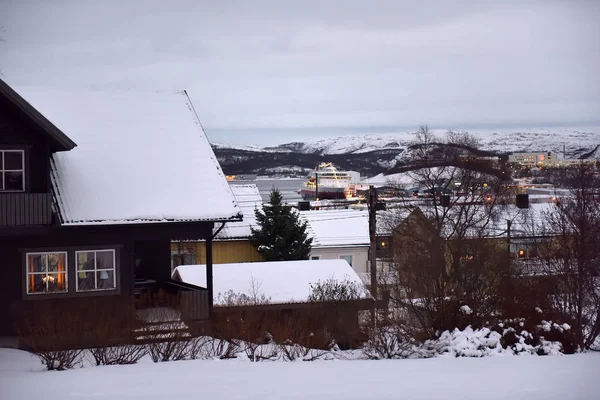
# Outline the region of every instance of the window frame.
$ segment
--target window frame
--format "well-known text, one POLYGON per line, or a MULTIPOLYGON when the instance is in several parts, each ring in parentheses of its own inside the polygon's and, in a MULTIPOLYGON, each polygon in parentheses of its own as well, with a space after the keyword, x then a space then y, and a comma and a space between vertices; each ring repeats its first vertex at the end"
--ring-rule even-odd
MULTIPOLYGON (((122 259, 123 243, 93 244, 85 246, 75 245, 59 245, 19 248, 20 257, 21 279, 21 299, 25 301, 36 301, 50 299, 74 299, 84 297, 96 297, 121 295, 122 289, 121 287, 123 270, 122 259), (59 252, 67 252, 67 278, 70 284, 67 292, 54 292, 33 294, 29 294, 27 290, 27 253, 56 253, 59 252), (72 282, 77 279, 75 252, 84 250, 92 251, 113 250, 115 259, 115 288, 98 290, 77 292, 72 282)), ((125 264, 125 268, 129 268, 129 264, 125 264)))
POLYGON ((2 156, 0 159, 0 175, 2 179, 0 181, 0 193, 21 193, 26 192, 26 153, 24 149, 18 148, 13 149, 11 148, 0 148, 0 153, 2 156), (7 172, 22 172, 22 189, 18 190, 5 190, 6 179, 5 174, 7 172), (6 170, 4 167, 5 162, 4 157, 4 153, 21 153, 22 168, 19 170, 6 170))
POLYGON ((199 258, 198 254, 194 251, 190 251, 190 250, 186 248, 187 249, 182 249, 181 251, 175 250, 171 250, 171 255, 170 259, 171 263, 171 273, 174 271, 177 266, 182 265, 195 265, 199 264, 198 260, 199 258), (187 256, 193 257, 194 261, 192 264, 177 264, 175 261, 175 257, 176 257, 181 255, 185 256, 184 257, 184 261, 187 256))
POLYGON ((116 248, 99 248, 97 249, 82 249, 74 250, 75 293, 105 292, 110 291, 116 291, 118 286, 117 283, 117 277, 116 248), (78 270, 78 257, 79 253, 94 253, 94 270, 78 270), (95 288, 82 290, 79 289, 79 280, 77 276, 81 272, 87 273, 94 272, 94 278, 95 288), (112 268, 105 268, 97 269, 97 258, 96 253, 101 252, 108 252, 112 252, 112 268), (98 288, 98 272, 107 272, 112 270, 113 274, 113 288, 98 288))
POLYGON ((33 251, 25 253, 25 292, 26 296, 43 296, 64 295, 69 293, 69 252, 65 250, 50 250, 46 251, 33 251), (48 261, 46 258, 46 272, 29 272, 29 256, 34 255, 44 255, 48 256, 50 254, 65 254, 65 267, 64 271, 65 279, 65 291, 45 292, 30 292, 28 282, 30 275, 57 275, 61 272, 49 273, 47 265, 48 261))

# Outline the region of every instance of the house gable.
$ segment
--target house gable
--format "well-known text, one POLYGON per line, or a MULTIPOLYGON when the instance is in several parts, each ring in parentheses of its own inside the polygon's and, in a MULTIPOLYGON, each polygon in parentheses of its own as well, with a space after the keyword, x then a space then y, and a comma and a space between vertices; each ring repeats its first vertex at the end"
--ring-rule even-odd
MULTIPOLYGON (((18 118, 22 121, 27 121, 30 128, 29 131, 41 136, 48 145, 51 152, 66 151, 73 149, 76 145, 73 141, 8 85, 4 81, 0 79, 0 102, 2 105, 1 110, 8 111, 8 114, 18 118)), ((17 130, 22 133, 25 129, 21 128, 17 130)), ((2 118, 3 122, 6 117, 3 112, 2 118)))

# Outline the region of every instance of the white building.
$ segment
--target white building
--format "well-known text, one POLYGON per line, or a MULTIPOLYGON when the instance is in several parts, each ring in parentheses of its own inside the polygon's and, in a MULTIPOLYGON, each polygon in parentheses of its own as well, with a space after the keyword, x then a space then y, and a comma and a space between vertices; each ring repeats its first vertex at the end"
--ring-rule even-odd
POLYGON ((307 221, 309 236, 313 238, 311 260, 330 259, 345 259, 358 274, 366 273, 368 269, 368 261, 370 241, 369 237, 368 212, 360 210, 314 210, 300 212, 302 220, 307 221))
POLYGON ((554 152, 517 152, 509 155, 509 163, 518 164, 524 167, 554 167, 564 165, 565 161, 561 154, 554 152))

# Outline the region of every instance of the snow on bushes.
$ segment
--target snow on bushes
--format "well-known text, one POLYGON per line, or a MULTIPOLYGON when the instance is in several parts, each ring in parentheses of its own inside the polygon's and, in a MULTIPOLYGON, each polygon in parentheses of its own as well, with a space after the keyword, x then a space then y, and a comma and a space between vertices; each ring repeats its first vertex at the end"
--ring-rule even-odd
POLYGON ((474 330, 469 326, 463 330, 444 331, 437 340, 426 341, 425 346, 436 354, 448 354, 457 357, 482 357, 502 353, 503 349, 501 345, 501 335, 486 328, 474 330))
POLYGON ((436 354, 458 357, 482 357, 502 354, 507 355, 557 355, 563 353, 563 345, 557 341, 548 341, 541 336, 537 336, 525 330, 518 330, 510 326, 504 328, 506 323, 499 323, 500 331, 484 328, 473 330, 470 326, 462 330, 444 331, 437 340, 430 340, 425 343, 426 348, 436 354))
MULTIPOLYGON (((484 328, 474 330, 469 326, 463 330, 444 331, 438 339, 426 341, 425 346, 436 354, 449 355, 456 357, 483 357, 501 354, 508 355, 556 355, 564 353, 564 348, 562 342, 557 340, 548 340, 537 332, 530 332, 524 329, 525 321, 522 317, 499 322, 494 329, 484 328)), ((568 324, 549 323, 544 320, 545 324, 539 325, 539 331, 563 333, 570 329, 568 324)))
POLYGON ((468 305, 464 305, 460 307, 460 311, 462 314, 469 315, 473 313, 473 311, 468 305))

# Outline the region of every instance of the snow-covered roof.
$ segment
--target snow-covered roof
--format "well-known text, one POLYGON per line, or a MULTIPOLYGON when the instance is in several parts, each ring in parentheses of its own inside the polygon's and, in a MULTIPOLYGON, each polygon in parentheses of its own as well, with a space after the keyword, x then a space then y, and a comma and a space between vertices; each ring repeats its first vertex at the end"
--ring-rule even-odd
POLYGON ((407 187, 414 186, 414 175, 409 174, 405 173, 398 173, 387 175, 381 173, 373 177, 362 180, 361 183, 368 185, 372 185, 376 187, 388 186, 407 187))
POLYGON ((243 221, 230 222, 226 223, 224 228, 217 234, 217 239, 227 239, 248 238, 251 234, 251 228, 258 228, 255 215, 255 208, 261 209, 262 205, 262 199, 258 187, 254 184, 230 184, 230 187, 235 197, 243 215, 243 221))
POLYGON ((308 222, 308 229, 309 237, 313 238, 312 246, 316 248, 323 247, 354 246, 368 246, 370 243, 369 235, 368 212, 363 210, 343 209, 345 210, 318 210, 304 211, 300 212, 301 218, 308 222))
MULTIPOLYGON (((302 303, 307 302, 311 291, 311 285, 332 279, 352 283, 363 289, 362 298, 370 298, 359 276, 345 260, 337 259, 329 260, 313 260, 217 264, 213 264, 214 305, 224 305, 225 295, 230 291, 237 294, 256 295, 264 295, 270 304, 302 303)), ((173 277, 187 283, 206 288, 206 265, 183 265, 177 267, 173 272, 173 277)))
POLYGON ((119 92, 88 91, 84 92, 60 92, 24 88, 18 91, 26 100, 49 120, 77 143, 77 147, 71 151, 54 154, 52 158, 52 180, 63 224, 115 224, 145 222, 212 220, 229 220, 238 216, 240 211, 186 92, 182 91, 169 93, 123 91, 119 92))

